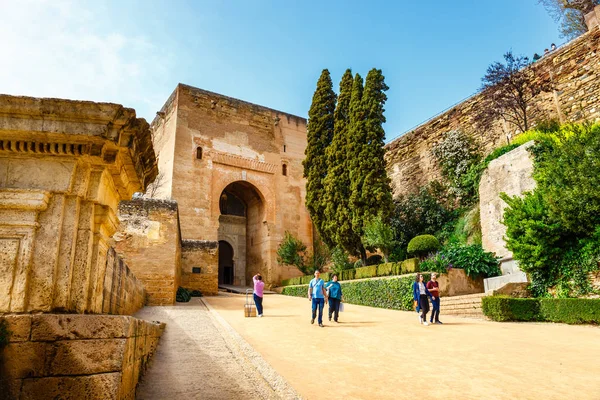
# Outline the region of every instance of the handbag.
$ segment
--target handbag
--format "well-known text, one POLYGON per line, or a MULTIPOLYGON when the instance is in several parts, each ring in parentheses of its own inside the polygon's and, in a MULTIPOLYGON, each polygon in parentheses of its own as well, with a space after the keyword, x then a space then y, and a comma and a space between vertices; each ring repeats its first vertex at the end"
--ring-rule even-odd
POLYGON ((344 303, 340 302, 339 307, 339 312, 343 312, 344 310, 344 303))

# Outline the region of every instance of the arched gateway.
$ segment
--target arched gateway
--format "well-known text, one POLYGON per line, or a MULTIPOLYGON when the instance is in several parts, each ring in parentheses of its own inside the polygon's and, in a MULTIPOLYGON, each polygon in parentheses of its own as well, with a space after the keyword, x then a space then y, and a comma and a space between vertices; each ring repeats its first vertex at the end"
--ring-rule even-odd
POLYGON ((219 248, 219 284, 231 284, 241 286, 249 284, 253 275, 261 270, 265 264, 264 257, 268 252, 267 236, 268 232, 265 215, 266 209, 264 198, 258 189, 250 183, 245 181, 237 181, 228 185, 222 192, 219 198, 219 226, 218 230, 219 248), (227 259, 231 251, 231 262, 227 259), (227 265, 228 261, 232 265, 227 265))

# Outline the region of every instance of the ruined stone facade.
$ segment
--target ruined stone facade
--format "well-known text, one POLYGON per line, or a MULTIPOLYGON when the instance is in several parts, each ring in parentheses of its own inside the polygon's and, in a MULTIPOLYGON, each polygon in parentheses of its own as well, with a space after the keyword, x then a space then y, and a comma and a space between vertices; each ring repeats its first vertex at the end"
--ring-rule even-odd
POLYGON ((113 247, 111 237, 118 227, 117 209, 119 202, 145 189, 157 174, 157 165, 148 124, 142 119, 137 119, 133 110, 114 104, 0 95, 0 320, 8 322, 9 343, 0 353, 0 395, 9 398, 56 398, 62 396, 72 398, 133 399, 142 362, 150 357, 162 330, 162 326, 128 317, 120 317, 101 314, 132 314, 145 304, 145 289, 113 247))
MULTIPOLYGON (((536 81, 549 80, 552 84, 554 91, 540 93, 533 101, 533 120, 556 119, 562 122, 600 121, 600 28, 596 28, 556 50, 530 66, 534 71, 536 81)), ((476 139, 484 153, 488 153, 495 148, 507 143, 508 138, 516 133, 513 128, 498 121, 493 129, 483 132, 476 129, 473 118, 481 112, 485 104, 481 95, 477 94, 393 141, 386 146, 387 171, 392 181, 392 185, 395 196, 415 191, 418 187, 441 177, 431 152, 434 145, 442 140, 445 133, 452 130, 461 130, 476 139)))
MULTIPOLYGON (((312 248, 312 224, 304 203, 305 191, 302 162, 306 145, 306 119, 181 84, 176 89, 152 124, 154 144, 158 154, 161 182, 157 197, 178 201, 182 239, 209 242, 205 250, 209 253, 220 243, 221 267, 210 254, 200 260, 196 249, 197 268, 210 274, 218 270, 220 282, 238 285, 248 285, 255 273, 260 272, 269 285, 299 274, 295 268, 278 265, 275 251, 287 230, 312 248), (228 251, 228 259, 223 259, 224 249, 228 251)), ((184 259, 190 260, 190 255, 184 255, 184 259)))

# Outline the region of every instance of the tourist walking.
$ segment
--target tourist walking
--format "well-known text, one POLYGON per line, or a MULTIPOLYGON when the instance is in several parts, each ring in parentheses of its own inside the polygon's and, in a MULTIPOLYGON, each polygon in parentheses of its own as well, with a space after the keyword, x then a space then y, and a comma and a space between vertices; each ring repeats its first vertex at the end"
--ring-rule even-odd
POLYGON ((427 322, 427 314, 430 308, 429 305, 428 297, 431 297, 431 295, 423 281, 423 274, 417 273, 415 281, 413 285, 413 298, 416 302, 421 311, 420 319, 420 323, 425 325, 429 325, 427 322))
POLYGON ((335 322, 338 322, 339 313, 340 305, 342 298, 342 292, 341 285, 338 281, 338 277, 337 274, 334 274, 331 281, 326 284, 326 287, 328 295, 328 300, 329 306, 328 313, 329 321, 333 320, 332 319, 332 315, 335 322))
POLYGON ((322 322, 323 310, 325 301, 327 297, 324 282, 320 277, 320 273, 317 269, 314 274, 315 277, 311 280, 309 284, 308 295, 309 301, 313 302, 312 303, 312 313, 311 324, 314 324, 315 319, 317 315, 317 308, 318 310, 318 323, 320 327, 324 326, 322 322))
POLYGON ((436 281, 437 275, 435 272, 431 274, 431 278, 426 285, 426 289, 431 293, 432 313, 430 319, 430 323, 443 324, 439 319, 440 307, 439 286, 439 282, 436 281))
POLYGON ((263 317, 263 306, 262 306, 264 291, 264 283, 260 272, 253 277, 254 287, 253 297, 257 310, 257 317, 263 317))

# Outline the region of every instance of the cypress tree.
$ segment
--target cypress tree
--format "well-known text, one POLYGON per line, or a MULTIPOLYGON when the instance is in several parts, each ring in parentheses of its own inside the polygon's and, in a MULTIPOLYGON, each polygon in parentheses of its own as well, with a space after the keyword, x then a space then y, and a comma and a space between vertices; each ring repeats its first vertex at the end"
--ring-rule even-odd
MULTIPOLYGON (((367 76, 360 103, 351 108, 351 140, 354 146, 351 152, 353 161, 350 172, 351 182, 351 191, 350 202, 352 210, 352 224, 354 232, 362 237, 365 225, 379 216, 387 224, 392 210, 392 199, 390 181, 385 170, 384 149, 385 132, 382 125, 385 121, 384 110, 384 105, 387 98, 385 92, 388 88, 384 81, 384 77, 380 69, 372 69, 367 76)), ((360 255, 364 263, 367 254, 362 250, 360 255)))
POLYGON ((336 103, 336 99, 329 71, 324 69, 318 81, 309 112, 309 118, 307 126, 307 146, 303 163, 304 169, 304 176, 307 180, 306 187, 306 205, 312 220, 321 238, 330 248, 333 244, 333 240, 327 233, 325 229, 325 208, 326 204, 324 182, 327 175, 328 167, 325 151, 331 142, 334 130, 334 114, 336 103))
POLYGON ((340 83, 340 89, 337 104, 334 115, 334 133, 332 141, 326 152, 329 167, 329 171, 325 181, 326 201, 325 213, 326 217, 326 230, 337 246, 341 246, 351 254, 358 254, 361 242, 359 236, 355 234, 352 228, 352 220, 349 202, 350 192, 349 162, 347 152, 350 123, 350 107, 353 85, 353 78, 350 68, 344 74, 340 83))

